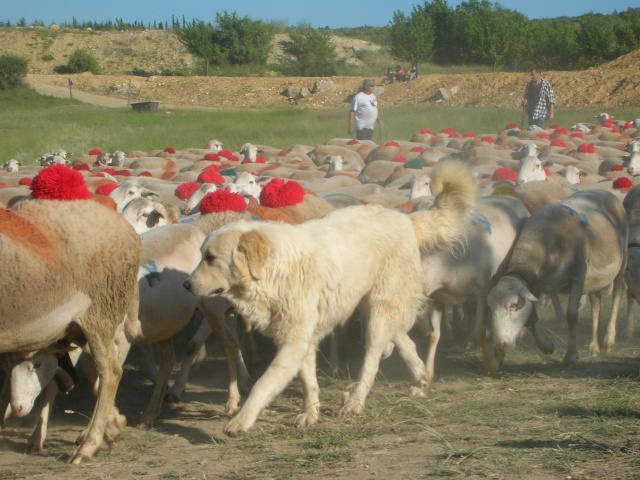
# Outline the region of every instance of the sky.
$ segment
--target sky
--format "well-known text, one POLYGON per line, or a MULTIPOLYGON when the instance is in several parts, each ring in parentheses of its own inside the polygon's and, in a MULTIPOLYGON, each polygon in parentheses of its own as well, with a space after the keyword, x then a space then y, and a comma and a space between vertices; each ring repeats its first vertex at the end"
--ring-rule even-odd
MULTIPOLYGON (((48 25, 52 23, 70 23, 74 18, 81 23, 92 21, 103 22, 118 19, 128 23, 142 22, 146 25, 161 22, 171 22, 172 16, 181 21, 183 17, 188 21, 199 20, 213 23, 217 13, 236 13, 241 17, 248 17, 254 20, 277 21, 293 27, 303 22, 317 28, 327 27, 331 29, 368 26, 386 26, 391 22, 394 12, 400 11, 409 16, 414 6, 423 5, 424 0, 338 0, 302 1, 280 0, 237 0, 224 2, 213 0, 184 0, 180 2, 173 0, 112 0, 99 2, 83 0, 0 0, 0 21, 9 21, 15 25, 23 17, 28 24, 38 21, 48 25)), ((549 0, 504 0, 499 2, 502 7, 518 11, 530 19, 580 16, 589 12, 605 14, 624 11, 630 7, 635 8, 640 7, 640 0, 571 0, 567 1, 549 0)), ((447 4, 453 9, 462 1, 448 0, 447 4)))

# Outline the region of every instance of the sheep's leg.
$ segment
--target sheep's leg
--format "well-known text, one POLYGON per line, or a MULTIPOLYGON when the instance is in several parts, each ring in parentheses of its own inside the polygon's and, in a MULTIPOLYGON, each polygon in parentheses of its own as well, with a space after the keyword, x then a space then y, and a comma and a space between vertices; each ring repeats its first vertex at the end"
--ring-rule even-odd
POLYGON ((565 320, 565 313, 561 304, 560 299, 558 294, 554 293, 549 295, 550 299, 551 299, 557 321, 560 323, 565 320))
MULTIPOLYGON (((530 316, 526 325, 530 331, 534 338, 537 346, 543 353, 548 354, 553 353, 554 347, 552 340, 545 336, 540 333, 537 328, 538 318, 537 310, 534 304, 532 310, 530 316)), ((564 313, 562 315, 564 318, 564 313)))
POLYGON ((603 344, 605 352, 609 352, 615 344, 616 330, 617 317, 625 286, 624 281, 623 272, 617 276, 614 282, 612 297, 612 306, 609 320, 603 344))
POLYGON ((156 343, 159 359, 159 364, 158 375, 154 387, 151 398, 147 407, 140 419, 138 426, 152 427, 155 419, 159 417, 163 399, 167 386, 175 358, 173 343, 172 339, 170 338, 156 343))
POLYGON ((487 315, 486 296, 486 291, 479 298, 476 307, 475 337, 481 349, 486 373, 489 374, 498 372, 502 366, 503 354, 497 355, 492 338, 487 339, 487 324, 486 319, 487 315))
POLYGON ((206 341, 213 332, 207 320, 203 319, 197 331, 189 343, 187 349, 186 354, 181 364, 181 368, 174 381, 172 386, 168 391, 166 395, 166 401, 173 403, 180 403, 182 394, 185 392, 188 376, 191 368, 196 362, 197 358, 204 347, 206 341))
POLYGON ((433 382, 435 367, 435 358, 437 346, 440 338, 441 330, 442 311, 445 306, 439 302, 434 302, 430 311, 430 322, 433 330, 428 337, 428 352, 425 361, 426 378, 429 385, 433 382))
POLYGON ((299 375, 302 385, 304 402, 303 413, 299 414, 295 421, 295 425, 299 427, 304 427, 316 424, 318 422, 320 409, 319 392, 319 388, 316 371, 316 362, 317 350, 316 345, 311 344, 308 349, 307 353, 303 359, 299 375))
POLYGON ((626 328, 621 335, 624 340, 632 340, 634 336, 635 320, 635 312, 636 300, 632 293, 628 289, 627 294, 627 305, 626 324, 626 328))
POLYGON ((6 419, 11 416, 10 401, 10 395, 11 385, 10 378, 11 376, 9 371, 7 371, 4 380, 2 388, 0 392, 0 427, 4 429, 6 419))
POLYGON ((592 338, 591 342, 589 346, 589 353, 592 357, 596 355, 600 352, 598 335, 599 329, 599 325, 601 306, 601 296, 600 292, 593 292, 587 295, 591 304, 592 314, 592 338))
POLYGON ((249 430, 254 424, 259 414, 275 396, 282 392, 299 371, 304 358, 309 352, 309 341, 298 340, 282 345, 279 349, 275 357, 263 375, 254 385, 243 407, 227 424, 223 429, 226 434, 233 437, 249 430))
MULTIPOLYGON (((90 460, 100 448, 107 427, 107 423, 115 408, 115 398, 118 385, 122 376, 122 369, 115 357, 112 340, 105 332, 100 333, 90 328, 83 328, 83 332, 91 349, 95 366, 99 377, 99 389, 95 408, 88 429, 86 437, 69 461, 74 464, 78 464, 86 460, 90 460)), ((114 437, 108 440, 111 446, 115 444, 114 437)))
POLYGON ((41 402, 38 422, 34 430, 27 443, 27 453, 38 452, 42 451, 43 449, 46 438, 51 407, 59 390, 59 389, 55 381, 51 381, 45 388, 41 395, 41 402))
POLYGON ((244 384, 248 377, 241 354, 239 345, 239 341, 236 334, 236 329, 228 326, 225 319, 220 317, 220 305, 215 303, 217 300, 212 300, 204 299, 199 302, 199 307, 207 321, 211 330, 221 347, 227 360, 227 369, 229 385, 229 394, 225 409, 226 412, 232 414, 238 411, 241 398, 239 383, 244 384), (238 376, 238 370, 241 366, 244 371, 238 376))
POLYGON ((576 327, 578 319, 578 315, 582 294, 582 285, 572 288, 569 294, 568 304, 566 313, 566 317, 568 328, 568 334, 567 351, 563 360, 563 362, 570 367, 574 368, 577 366, 578 354, 576 331, 576 327))

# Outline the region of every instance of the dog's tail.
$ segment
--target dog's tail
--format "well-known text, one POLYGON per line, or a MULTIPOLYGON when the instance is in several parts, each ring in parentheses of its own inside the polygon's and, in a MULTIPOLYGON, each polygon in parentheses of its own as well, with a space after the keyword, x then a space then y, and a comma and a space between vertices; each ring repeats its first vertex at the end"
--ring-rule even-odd
POLYGON ((468 166, 462 162, 455 160, 448 160, 441 163, 433 169, 431 185, 432 191, 436 196, 434 205, 430 209, 411 213, 411 218, 418 242, 421 248, 452 248, 464 241, 468 223, 465 219, 469 211, 476 200, 478 193, 476 181, 468 166))

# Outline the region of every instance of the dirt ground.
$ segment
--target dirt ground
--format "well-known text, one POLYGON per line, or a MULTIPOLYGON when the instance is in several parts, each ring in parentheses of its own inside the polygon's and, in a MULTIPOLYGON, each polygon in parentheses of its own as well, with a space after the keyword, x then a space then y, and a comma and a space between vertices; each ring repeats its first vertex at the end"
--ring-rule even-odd
MULTIPOLYGON (((14 28, 0 30, 0 54, 8 53, 29 58, 30 72, 28 80, 33 86, 51 95, 69 96, 69 78, 73 83, 72 90, 78 99, 83 92, 114 99, 102 101, 111 106, 123 106, 128 101, 159 101, 163 109, 182 107, 225 109, 261 109, 289 105, 293 102, 281 93, 288 87, 313 90, 314 83, 322 78, 273 76, 244 78, 220 77, 180 77, 158 76, 145 77, 126 75, 134 69, 150 72, 167 71, 193 66, 195 60, 169 31, 127 32, 95 32, 61 31, 45 29, 14 28), (53 73, 53 67, 66 64, 68 56, 77 48, 85 49, 97 58, 105 74, 57 75, 53 73)), ((380 86, 377 92, 382 107, 412 105, 436 101, 439 88, 458 88, 457 94, 445 103, 454 106, 482 106, 519 107, 524 86, 529 79, 527 73, 506 73, 451 75, 432 75, 423 70, 418 80, 382 86, 382 73, 375 80, 380 86)), ((640 105, 640 79, 637 74, 640 64, 640 49, 604 65, 581 72, 550 71, 543 74, 553 85, 558 108, 596 107, 601 108, 640 105)), ((344 108, 348 99, 359 87, 362 79, 355 77, 330 77, 336 86, 336 91, 313 94, 295 103, 302 108, 327 109, 344 108)), ((352 63, 359 62, 355 55, 358 50, 376 47, 361 41, 334 37, 339 56, 352 63)), ((276 58, 282 53, 275 47, 272 58, 276 58)))

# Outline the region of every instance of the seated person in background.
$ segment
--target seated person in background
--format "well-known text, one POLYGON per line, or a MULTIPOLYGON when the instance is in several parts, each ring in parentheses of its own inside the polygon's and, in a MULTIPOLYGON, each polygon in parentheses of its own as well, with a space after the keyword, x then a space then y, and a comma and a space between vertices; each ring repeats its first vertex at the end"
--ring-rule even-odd
POLYGON ((394 79, 394 73, 392 67, 388 67, 384 78, 384 83, 387 84, 393 83, 394 79))
POLYGON ((399 65, 397 65, 394 73, 396 81, 401 82, 406 80, 406 73, 404 69, 399 65))
POLYGON ((418 71, 417 64, 413 64, 409 72, 409 76, 408 79, 410 80, 417 79, 418 75, 418 71))

